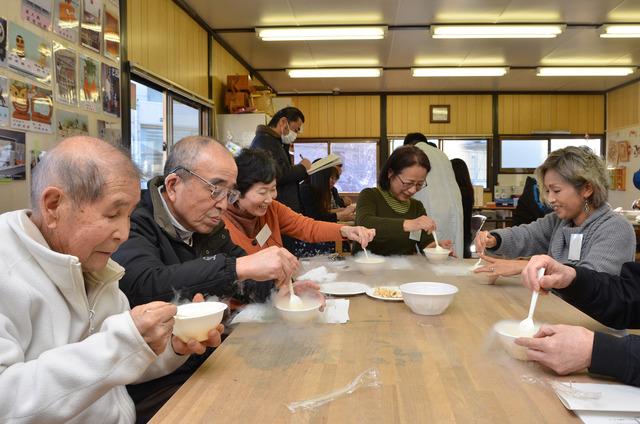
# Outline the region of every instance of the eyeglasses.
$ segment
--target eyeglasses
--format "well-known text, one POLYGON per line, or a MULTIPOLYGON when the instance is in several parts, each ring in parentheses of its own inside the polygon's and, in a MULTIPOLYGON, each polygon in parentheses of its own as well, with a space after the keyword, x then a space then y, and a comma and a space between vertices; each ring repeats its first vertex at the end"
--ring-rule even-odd
POLYGON ((427 187, 427 183, 425 182, 405 182, 399 175, 395 175, 402 184, 402 189, 404 190, 408 189, 412 187, 415 187, 417 191, 421 190, 422 188, 427 187))
POLYGON ((233 204, 238 200, 240 196, 240 192, 237 190, 218 186, 211 183, 201 176, 194 172, 182 166, 178 166, 174 168, 168 173, 176 173, 181 170, 186 172, 198 178, 209 187, 210 193, 212 199, 217 202, 221 200, 226 197, 229 203, 233 204))

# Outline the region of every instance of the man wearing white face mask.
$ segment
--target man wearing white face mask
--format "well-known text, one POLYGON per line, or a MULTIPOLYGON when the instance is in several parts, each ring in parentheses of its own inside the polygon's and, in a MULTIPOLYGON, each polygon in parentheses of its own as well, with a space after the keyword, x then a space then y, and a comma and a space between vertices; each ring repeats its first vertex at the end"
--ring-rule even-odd
POLYGON ((255 136, 250 147, 269 151, 276 162, 277 200, 297 212, 301 212, 301 205, 299 195, 299 183, 307 177, 307 171, 312 163, 307 159, 303 159, 300 163, 293 165, 289 150, 290 144, 294 142, 304 122, 304 115, 300 110, 294 107, 287 107, 278 111, 269 122, 268 126, 262 125, 257 127, 255 136))

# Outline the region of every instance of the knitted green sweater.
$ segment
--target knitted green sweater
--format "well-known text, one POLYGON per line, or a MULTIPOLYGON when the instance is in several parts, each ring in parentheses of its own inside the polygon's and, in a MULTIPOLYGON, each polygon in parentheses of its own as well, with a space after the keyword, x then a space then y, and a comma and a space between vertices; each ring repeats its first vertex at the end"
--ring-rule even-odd
MULTIPOLYGON (((357 202, 355 224, 376 229, 376 235, 373 241, 368 245, 368 249, 378 255, 408 255, 416 253, 416 241, 409 239, 409 233, 403 230, 403 222, 427 214, 421 202, 411 198, 408 211, 403 214, 394 211, 388 204, 378 188, 367 188, 360 192, 357 202)), ((433 241, 432 235, 422 231, 420 246, 422 248, 433 241)), ((361 250, 360 246, 356 245, 354 251, 361 250)))

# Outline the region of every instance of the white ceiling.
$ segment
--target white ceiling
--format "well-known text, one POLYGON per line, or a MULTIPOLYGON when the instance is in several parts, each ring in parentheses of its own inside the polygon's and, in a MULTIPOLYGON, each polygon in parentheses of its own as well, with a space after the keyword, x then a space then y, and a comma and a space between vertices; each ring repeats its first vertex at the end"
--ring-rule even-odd
POLYGON ((627 77, 536 77, 534 68, 538 66, 585 66, 640 65, 640 39, 601 39, 595 26, 603 23, 624 22, 640 23, 640 0, 341 0, 181 0, 208 24, 211 29, 278 92, 326 92, 337 88, 344 92, 461 91, 595 91, 606 90, 639 77, 640 71, 627 77), (556 39, 486 39, 470 40, 432 39, 426 28, 430 23, 487 23, 524 22, 566 23, 570 26, 556 39), (295 26, 333 24, 383 24, 391 27, 384 40, 292 42, 262 42, 252 30, 259 26, 295 26), (526 69, 513 69, 504 77, 480 78, 412 78, 409 68, 413 66, 484 66, 518 66, 526 69), (290 79, 284 70, 288 68, 313 67, 349 67, 369 66, 386 68, 381 78, 290 79))

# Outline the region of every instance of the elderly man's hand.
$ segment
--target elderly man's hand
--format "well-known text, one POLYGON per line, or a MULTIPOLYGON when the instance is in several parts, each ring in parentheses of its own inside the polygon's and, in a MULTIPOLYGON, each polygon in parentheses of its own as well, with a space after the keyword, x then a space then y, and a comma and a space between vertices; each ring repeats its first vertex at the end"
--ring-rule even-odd
POLYGON ((545 255, 538 255, 531 258, 521 274, 522 284, 526 287, 533 291, 540 291, 541 294, 546 294, 548 290, 555 288, 558 289, 565 288, 571 284, 576 277, 576 272, 574 268, 561 264, 549 256, 545 255), (537 273, 540 268, 545 268, 545 275, 538 281, 537 273))
MULTIPOLYGON (((301 280, 293 283, 294 293, 301 297, 313 298, 319 301, 321 304, 320 310, 323 311, 326 303, 325 297, 319 290, 320 286, 314 282, 309 280, 301 280)), ((279 289, 277 293, 277 297, 284 297, 289 296, 289 284, 283 284, 279 289)))
POLYGON ((296 257, 287 250, 283 248, 273 246, 268 248, 247 256, 237 258, 236 263, 236 272, 239 280, 251 279, 259 281, 276 280, 279 285, 289 280, 299 268, 299 263, 296 257))
POLYGON ((174 316, 177 311, 177 307, 173 304, 159 301, 155 301, 150 303, 134 307, 130 312, 131 316, 136 327, 141 335, 156 355, 161 354, 165 349, 172 334, 174 322, 174 316))
POLYGON ((518 338, 514 343, 528 348, 527 357, 550 368, 561 375, 565 375, 588 368, 591 364, 594 336, 593 332, 582 327, 563 325, 544 325, 533 338, 518 338))
POLYGON ((376 230, 374 229, 370 229, 360 226, 344 226, 340 228, 342 236, 350 240, 358 242, 362 247, 363 249, 367 247, 368 243, 372 241, 375 236, 376 230))
MULTIPOLYGON (((194 339, 189 340, 187 343, 183 342, 180 338, 173 336, 172 341, 172 345, 174 352, 181 355, 186 354, 203 354, 207 347, 218 347, 221 343, 221 335, 224 330, 224 326, 220 323, 216 328, 209 331, 207 340, 200 342, 194 339)), ((198 293, 193 297, 193 302, 202 302, 205 300, 202 294, 198 293)))

